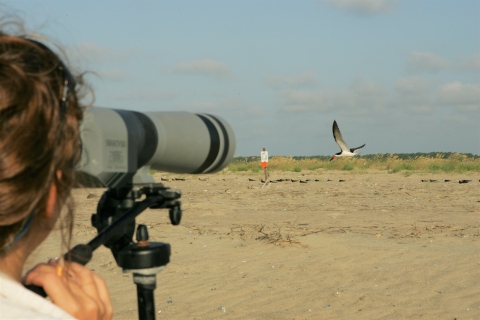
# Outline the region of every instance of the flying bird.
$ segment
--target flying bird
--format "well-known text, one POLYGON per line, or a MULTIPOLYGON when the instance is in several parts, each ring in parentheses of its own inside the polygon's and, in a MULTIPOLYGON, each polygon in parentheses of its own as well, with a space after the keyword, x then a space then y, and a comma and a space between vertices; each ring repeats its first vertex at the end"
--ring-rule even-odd
POLYGON ((343 138, 336 121, 334 120, 333 126, 332 128, 334 139, 341 149, 341 153, 340 151, 331 157, 330 161, 336 159, 337 157, 348 156, 354 156, 358 154, 358 153, 354 151, 362 148, 367 144, 363 144, 362 146, 356 148, 352 148, 350 149, 343 139, 343 138))

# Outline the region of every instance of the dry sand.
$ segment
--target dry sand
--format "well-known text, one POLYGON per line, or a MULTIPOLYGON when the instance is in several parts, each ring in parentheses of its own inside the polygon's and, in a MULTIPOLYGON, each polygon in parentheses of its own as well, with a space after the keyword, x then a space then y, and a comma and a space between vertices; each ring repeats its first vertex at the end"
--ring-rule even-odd
MULTIPOLYGON (((271 173, 271 179, 311 179, 307 183, 293 182, 278 182, 262 188, 262 174, 219 174, 207 176, 183 176, 186 181, 171 181, 179 175, 156 173, 157 182, 162 177, 170 179, 165 185, 182 191, 183 220, 180 226, 171 226, 167 210, 147 210, 137 218, 137 223, 147 224, 152 241, 168 242, 172 247, 171 260, 165 269, 157 275, 157 288, 155 295, 157 319, 459 319, 480 319, 480 174, 416 174, 406 177, 400 173, 392 174, 371 171, 362 174, 319 170, 308 173, 271 173), (459 179, 471 179, 471 183, 459 184, 459 179), (434 178, 436 182, 421 182, 434 178)), ((87 265, 107 280, 115 311, 115 319, 138 319, 136 289, 130 273, 123 274, 108 249, 103 247, 94 252, 94 259, 87 265)), ((75 189, 76 214, 75 243, 85 243, 97 234, 90 224, 90 216, 95 210, 103 189, 75 189)), ((52 234, 29 261, 29 266, 59 254, 58 234, 52 234)))

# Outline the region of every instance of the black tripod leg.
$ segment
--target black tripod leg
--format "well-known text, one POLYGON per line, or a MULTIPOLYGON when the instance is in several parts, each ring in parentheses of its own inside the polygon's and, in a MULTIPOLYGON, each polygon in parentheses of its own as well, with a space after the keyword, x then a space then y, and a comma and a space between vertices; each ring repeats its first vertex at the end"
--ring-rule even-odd
POLYGON ((154 291, 156 287, 156 275, 144 275, 134 274, 134 281, 137 286, 137 295, 139 318, 141 320, 155 320, 156 317, 155 312, 154 291))

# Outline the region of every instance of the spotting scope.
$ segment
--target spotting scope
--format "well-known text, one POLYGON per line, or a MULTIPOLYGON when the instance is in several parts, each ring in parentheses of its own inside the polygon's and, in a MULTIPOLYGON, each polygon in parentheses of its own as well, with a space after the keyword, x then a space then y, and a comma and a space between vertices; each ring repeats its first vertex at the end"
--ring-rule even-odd
POLYGON ((175 173, 183 173, 196 174, 217 172, 227 166, 233 158, 236 144, 235 137, 232 129, 228 123, 220 117, 208 114, 200 114, 185 112, 142 112, 96 107, 90 107, 85 111, 80 130, 82 145, 82 156, 77 168, 77 180, 83 187, 100 187, 117 188, 131 185, 148 184, 154 182, 153 177, 147 173, 151 169, 175 173))

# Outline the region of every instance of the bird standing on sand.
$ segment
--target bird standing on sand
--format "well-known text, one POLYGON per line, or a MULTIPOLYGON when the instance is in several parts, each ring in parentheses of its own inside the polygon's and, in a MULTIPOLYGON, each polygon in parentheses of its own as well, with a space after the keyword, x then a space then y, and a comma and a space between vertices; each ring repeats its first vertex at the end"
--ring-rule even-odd
POLYGON ((336 159, 337 157, 348 156, 354 156, 358 154, 358 153, 354 151, 362 148, 367 144, 363 144, 362 146, 356 148, 352 148, 350 149, 343 139, 340 131, 336 121, 334 120, 333 126, 332 128, 334 139, 341 149, 341 153, 340 151, 331 157, 330 161, 336 159))

